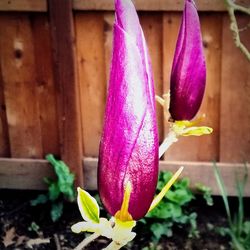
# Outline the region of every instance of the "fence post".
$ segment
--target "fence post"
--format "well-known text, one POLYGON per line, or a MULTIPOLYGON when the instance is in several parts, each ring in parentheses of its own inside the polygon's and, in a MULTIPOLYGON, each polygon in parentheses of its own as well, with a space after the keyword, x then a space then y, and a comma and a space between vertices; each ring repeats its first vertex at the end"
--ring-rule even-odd
POLYGON ((61 157, 76 175, 76 186, 83 186, 83 182, 82 155, 83 157, 82 143, 80 111, 79 88, 76 67, 76 63, 75 36, 73 19, 72 4, 72 0, 48 0, 49 13, 53 51, 53 66, 56 88, 59 122, 60 144, 61 157))

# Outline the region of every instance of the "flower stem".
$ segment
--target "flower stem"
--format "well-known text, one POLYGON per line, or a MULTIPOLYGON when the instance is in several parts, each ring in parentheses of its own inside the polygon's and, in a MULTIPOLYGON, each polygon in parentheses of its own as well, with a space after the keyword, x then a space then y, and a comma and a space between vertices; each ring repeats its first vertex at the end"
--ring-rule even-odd
POLYGON ((172 130, 170 128, 170 130, 167 136, 162 143, 159 148, 159 160, 161 157, 175 141, 176 143, 178 139, 176 133, 172 130))
POLYGON ((83 240, 78 246, 75 246, 77 247, 73 249, 75 250, 81 250, 91 242, 93 241, 100 236, 100 234, 94 233, 92 234, 88 237, 83 240))

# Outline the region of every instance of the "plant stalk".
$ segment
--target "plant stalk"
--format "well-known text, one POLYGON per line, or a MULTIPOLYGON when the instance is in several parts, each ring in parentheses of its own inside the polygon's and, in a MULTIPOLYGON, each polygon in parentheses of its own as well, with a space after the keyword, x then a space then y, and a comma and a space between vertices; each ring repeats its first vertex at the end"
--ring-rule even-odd
POLYGON ((178 141, 178 139, 176 133, 172 130, 170 128, 170 130, 167 136, 162 143, 159 148, 159 160, 161 157, 168 149, 173 143, 178 141))
POLYGON ((76 248, 73 249, 76 250, 80 250, 85 249, 83 248, 89 244, 89 243, 93 241, 100 236, 100 234, 94 233, 92 234, 88 237, 83 240, 76 248))

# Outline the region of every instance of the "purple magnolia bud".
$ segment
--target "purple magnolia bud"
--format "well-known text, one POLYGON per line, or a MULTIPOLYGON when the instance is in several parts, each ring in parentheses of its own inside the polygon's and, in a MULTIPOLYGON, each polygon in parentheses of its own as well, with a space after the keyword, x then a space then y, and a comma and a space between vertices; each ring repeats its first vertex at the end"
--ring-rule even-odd
POLYGON ((134 221, 143 217, 147 212, 153 199, 157 182, 158 174, 158 136, 156 120, 155 98, 151 66, 148 51, 143 33, 138 18, 135 8, 130 0, 115 0, 115 7, 116 15, 113 33, 113 50, 111 72, 105 114, 104 127, 100 144, 98 168, 98 186, 101 199, 105 207, 111 215, 115 215, 121 208, 123 201, 126 186, 129 184, 131 191, 129 198, 128 211, 134 221))
POLYGON ((202 41, 199 19, 195 3, 191 0, 185 0, 185 8, 183 14, 181 26, 179 32, 172 68, 170 86, 170 106, 169 110, 172 118, 175 120, 190 120, 195 116, 199 109, 201 104, 205 89, 206 73, 205 59, 203 54, 202 41))

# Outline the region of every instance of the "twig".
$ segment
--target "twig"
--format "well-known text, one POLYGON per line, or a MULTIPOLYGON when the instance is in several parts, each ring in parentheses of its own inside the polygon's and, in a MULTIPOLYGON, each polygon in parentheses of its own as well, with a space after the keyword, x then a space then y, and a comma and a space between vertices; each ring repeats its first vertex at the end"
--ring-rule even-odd
POLYGON ((61 250, 61 247, 59 239, 57 234, 52 235, 54 236, 55 244, 56 244, 56 248, 57 250, 61 250))
POLYGON ((224 0, 227 6, 228 11, 231 23, 230 27, 233 32, 234 36, 234 40, 236 45, 242 52, 247 58, 250 62, 250 52, 247 48, 241 41, 239 31, 240 33, 235 13, 235 11, 239 11, 248 15, 250 15, 250 8, 249 8, 236 4, 231 0, 224 0))
POLYGON ((73 249, 75 250, 81 250, 91 242, 93 241, 100 236, 100 234, 94 233, 92 234, 88 237, 83 240, 76 248, 73 249))

